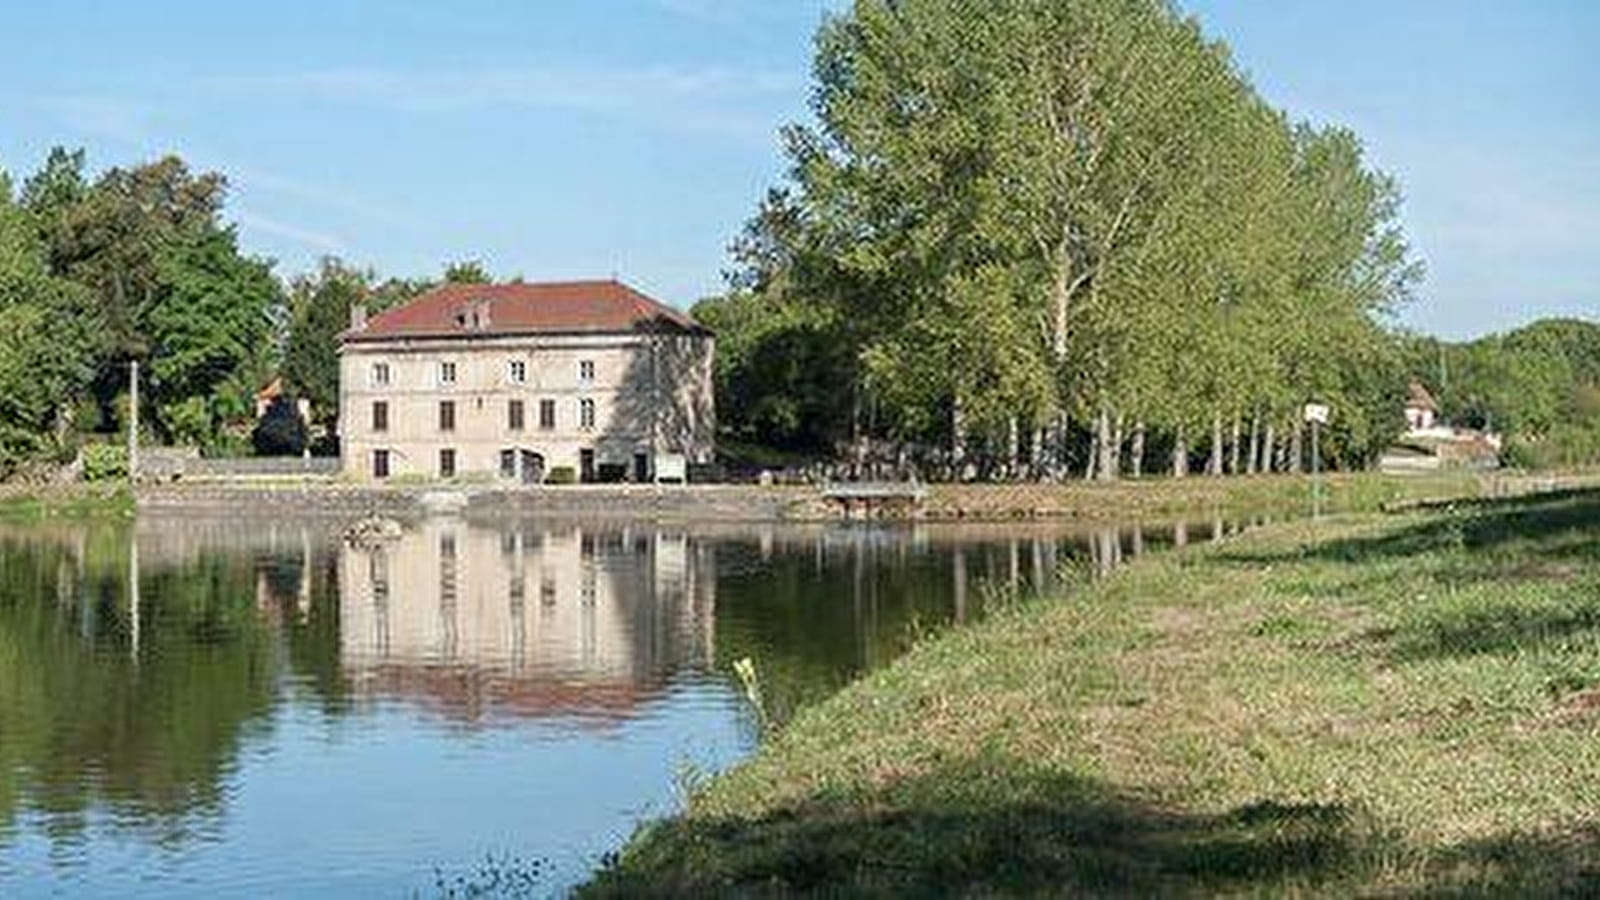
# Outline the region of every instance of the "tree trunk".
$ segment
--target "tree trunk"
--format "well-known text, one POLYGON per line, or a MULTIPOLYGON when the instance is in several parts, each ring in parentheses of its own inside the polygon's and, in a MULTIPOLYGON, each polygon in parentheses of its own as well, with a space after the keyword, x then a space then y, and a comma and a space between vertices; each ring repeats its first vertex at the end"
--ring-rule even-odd
POLYGON ((1107 482, 1118 480, 1120 474, 1120 461, 1122 441, 1122 417, 1118 415, 1114 416, 1106 410, 1101 411, 1099 428, 1101 444, 1099 455, 1099 480, 1107 482))
POLYGON ((1246 474, 1253 475, 1257 473, 1258 469, 1260 438, 1260 423, 1258 415, 1253 415, 1251 420, 1248 453, 1246 463, 1246 474))
POLYGON ((1265 427, 1263 442, 1263 455, 1261 472, 1266 473, 1274 472, 1275 454, 1275 425, 1269 421, 1265 427))
POLYGON ((1031 429, 1030 461, 1033 477, 1038 478, 1045 474, 1047 465, 1045 457, 1046 439, 1046 432, 1043 427, 1031 429))
POLYGON ((1006 480, 1014 480, 1019 476, 1021 443, 1020 438, 1020 423, 1015 415, 1008 418, 1007 447, 1006 480))
POLYGON ((1113 478, 1121 479, 1123 472, 1123 454, 1126 438, 1126 422, 1124 414, 1118 413, 1114 418, 1112 459, 1113 465, 1113 478))
POLYGON ((1240 475, 1241 453, 1241 418, 1237 413, 1233 416, 1231 431, 1230 454, 1228 470, 1230 475, 1240 475))
POLYGON ((1290 439, 1288 471, 1294 474, 1299 474, 1304 471, 1304 421, 1296 420, 1290 439))
POLYGON ((966 462, 966 450, 964 413, 960 397, 952 399, 951 418, 951 445, 952 481, 963 481, 966 462))
POLYGON ((1188 473, 1188 449, 1185 425, 1179 425, 1176 431, 1172 459, 1172 478, 1185 478, 1188 473))
POLYGON ((1131 475, 1136 479, 1142 477, 1145 448, 1146 428, 1144 421, 1140 419, 1135 422, 1131 445, 1130 460, 1131 475))
POLYGON ((1207 474, 1213 476, 1219 476, 1223 474, 1224 455, 1222 422, 1220 414, 1214 413, 1212 420, 1211 439, 1211 447, 1207 465, 1207 474))

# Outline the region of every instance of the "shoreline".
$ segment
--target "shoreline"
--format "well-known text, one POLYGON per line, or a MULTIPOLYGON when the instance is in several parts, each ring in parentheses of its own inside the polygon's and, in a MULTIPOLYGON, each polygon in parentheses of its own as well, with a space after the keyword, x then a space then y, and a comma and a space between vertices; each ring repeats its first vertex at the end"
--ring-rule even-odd
MULTIPOLYGON (((517 488, 468 484, 359 484, 319 478, 236 479, 145 485, 133 496, 122 485, 0 486, 0 516, 14 520, 140 515, 294 516, 348 521, 377 516, 413 521, 438 512, 486 519, 514 517, 634 519, 651 521, 822 522, 850 520, 841 508, 828 502, 815 486, 693 485, 582 485, 517 488)), ((1365 473, 1327 475, 1316 481, 1307 475, 1159 478, 1102 483, 927 484, 919 508, 872 517, 883 520, 1002 522, 1031 521, 1103 522, 1219 515, 1301 517, 1311 514, 1315 488, 1323 513, 1379 511, 1470 499, 1513 496, 1600 485, 1600 473, 1457 473, 1424 476, 1365 473)))
POLYGON ((1600 491, 1591 490, 1282 524, 1226 541, 1145 558, 1069 595, 1025 600, 925 640, 904 657, 801 713, 742 763, 705 783, 678 815, 645 824, 580 893, 598 896, 813 893, 958 894, 1470 893, 1546 895, 1593 887, 1600 842, 1587 827, 1600 760, 1589 750, 1600 719, 1600 683, 1588 673, 1600 631, 1591 611, 1600 568, 1591 530, 1600 518, 1600 491))

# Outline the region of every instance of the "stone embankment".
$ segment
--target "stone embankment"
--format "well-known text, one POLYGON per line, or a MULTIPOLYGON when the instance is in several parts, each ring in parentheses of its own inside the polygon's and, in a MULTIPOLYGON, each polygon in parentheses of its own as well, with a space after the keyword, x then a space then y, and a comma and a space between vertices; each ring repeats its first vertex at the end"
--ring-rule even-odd
POLYGON ((275 517, 296 516, 351 521, 374 517, 411 519, 444 512, 470 518, 523 517, 672 520, 765 521, 806 518, 807 503, 816 493, 808 488, 729 486, 560 486, 509 490, 450 486, 364 486, 311 482, 268 486, 243 484, 170 485, 140 489, 137 500, 139 513, 154 515, 275 517))

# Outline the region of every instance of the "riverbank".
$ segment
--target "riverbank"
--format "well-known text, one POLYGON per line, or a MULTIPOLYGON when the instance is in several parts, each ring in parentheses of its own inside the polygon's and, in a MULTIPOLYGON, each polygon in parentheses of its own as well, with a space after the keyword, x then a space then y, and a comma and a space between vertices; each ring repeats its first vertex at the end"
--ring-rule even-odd
POLYGON ((131 516, 135 509, 134 496, 121 484, 30 486, 0 484, 0 522, 25 523, 60 520, 73 521, 113 517, 121 518, 131 516))
POLYGON ((946 633, 798 717, 748 761, 695 794, 685 815, 644 829, 587 890, 596 895, 826 892, 1211 894, 1219 891, 1544 894, 1596 889, 1600 834, 1592 823, 1600 786, 1600 617, 1592 601, 1600 587, 1600 491, 1567 493, 1279 525, 1231 541, 1150 558, 1084 589, 1068 603, 1021 602, 978 624, 946 633))
MULTIPOLYGON (((468 484, 356 484, 332 479, 212 480, 141 487, 137 504, 141 512, 181 514, 239 513, 286 514, 344 519, 375 515, 410 519, 443 510, 471 517, 562 517, 680 521, 826 521, 841 518, 843 510, 825 500, 818 488, 805 486, 706 485, 678 486, 632 485, 544 486, 514 489, 468 484)), ((917 519, 982 521, 1053 520, 1117 521, 1213 517, 1290 518, 1310 514, 1315 489, 1323 511, 1367 511, 1424 500, 1492 497, 1600 483, 1598 475, 1449 474, 1406 477, 1363 473, 1327 476, 1315 485, 1310 477, 1281 475, 1228 478, 1153 479, 1113 483, 928 485, 917 519)))

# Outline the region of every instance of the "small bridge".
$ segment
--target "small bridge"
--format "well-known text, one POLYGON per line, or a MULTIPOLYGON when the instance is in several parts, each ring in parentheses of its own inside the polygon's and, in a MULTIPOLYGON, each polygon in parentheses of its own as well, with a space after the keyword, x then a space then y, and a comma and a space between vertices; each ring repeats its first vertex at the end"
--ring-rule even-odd
POLYGON ((842 482, 825 485, 820 494, 830 506, 837 506, 846 519, 894 518, 911 518, 918 512, 927 491, 917 482, 900 483, 894 482, 842 482))

